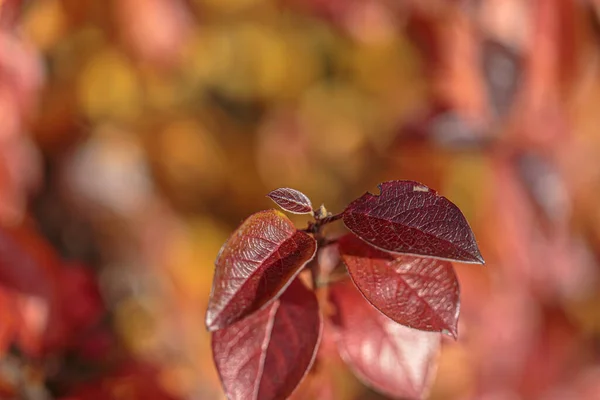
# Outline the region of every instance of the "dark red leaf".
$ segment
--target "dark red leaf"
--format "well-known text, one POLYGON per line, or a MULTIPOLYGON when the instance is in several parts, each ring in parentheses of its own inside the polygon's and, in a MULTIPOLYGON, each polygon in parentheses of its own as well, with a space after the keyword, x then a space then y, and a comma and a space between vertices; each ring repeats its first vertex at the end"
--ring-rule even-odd
POLYGON ((372 245, 383 250, 399 253, 431 257, 469 263, 484 263, 472 231, 465 218, 457 207, 444 197, 439 195, 433 190, 417 182, 411 181, 389 181, 379 185, 380 195, 366 193, 348 206, 343 214, 343 221, 348 228, 360 238, 372 245))
POLYGON ((228 326, 258 310, 280 294, 291 281, 314 256, 316 251, 316 242, 313 237, 296 229, 291 221, 280 212, 273 210, 257 212, 246 219, 223 246, 217 258, 213 286, 206 317, 207 328, 212 331, 228 326))
POLYGON ((331 319, 338 329, 337 341, 340 354, 349 366, 364 383, 391 397, 398 398, 422 398, 426 396, 433 379, 441 338, 438 333, 424 332, 405 327, 391 320, 367 303, 349 279, 330 286, 330 299, 338 311, 331 319))
POLYGON ((388 317, 399 323, 416 329, 439 332, 448 332, 456 339, 459 310, 459 284, 451 263, 435 259, 392 254, 377 249, 365 243, 350 233, 339 240, 340 253, 354 283, 369 302, 388 317))
POLYGON ((267 196, 273 200, 276 204, 286 211, 297 214, 305 214, 313 212, 312 205, 309 198, 301 192, 290 188, 280 188, 270 192, 267 196))
POLYGON ((322 323, 317 299, 314 293, 305 288, 299 280, 295 280, 281 296, 267 307, 252 315, 224 329, 212 333, 212 345, 214 360, 227 396, 229 400, 259 400, 284 399, 288 397, 307 373, 315 359, 322 330, 322 323))
POLYGON ((59 286, 62 311, 64 322, 68 327, 69 333, 77 333, 97 323, 102 316, 104 309, 100 292, 97 283, 96 278, 88 268, 83 265, 73 263, 70 265, 65 265, 59 272, 59 286))

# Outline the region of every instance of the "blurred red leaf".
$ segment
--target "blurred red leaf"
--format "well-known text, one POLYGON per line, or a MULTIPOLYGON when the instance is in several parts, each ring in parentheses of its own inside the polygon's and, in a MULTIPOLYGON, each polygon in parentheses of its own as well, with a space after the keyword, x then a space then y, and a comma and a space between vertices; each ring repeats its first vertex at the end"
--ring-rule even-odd
POLYGON ((63 309, 62 313, 70 332, 76 332, 91 326, 99 321, 102 315, 104 308, 98 287, 94 276, 90 270, 81 265, 65 265, 60 271, 59 277, 61 304, 63 309))
POLYGON ((206 326, 212 331, 226 327, 259 309, 278 296, 307 263, 314 257, 316 250, 316 242, 313 237, 296 229, 291 221, 283 214, 274 210, 257 212, 246 219, 223 246, 217 258, 213 286, 206 317, 206 326))
POLYGON ((314 293, 305 288, 299 280, 295 280, 278 299, 262 310, 224 329, 212 333, 212 344, 214 359, 228 399, 258 400, 283 399, 288 397, 307 373, 315 359, 322 330, 322 323, 317 299, 314 293))
POLYGON ((339 240, 340 253, 354 283, 369 302, 388 317, 399 323, 416 329, 439 332, 448 331, 455 339, 457 336, 457 326, 460 306, 459 297, 459 284, 451 263, 435 259, 397 255, 378 250, 350 234, 339 240))
POLYGON ((337 313, 331 318, 338 330, 337 342, 341 356, 360 379, 368 385, 389 396, 396 398, 424 398, 432 382, 433 374, 440 345, 440 335, 436 333, 424 332, 405 327, 391 320, 367 303, 349 279, 330 286, 330 299, 337 309, 337 313))
POLYGON ((57 296, 55 274, 60 264, 52 248, 40 237, 34 232, 24 226, 9 229, 0 227, 0 288, 6 292, 6 300, 10 303, 13 310, 14 324, 10 341, 18 343, 21 350, 30 355, 37 355, 45 349, 62 342, 65 332, 60 315, 59 304, 57 296))
POLYGON ((0 3, 0 28, 13 28, 19 17, 21 13, 22 6, 23 0, 2 0, 0 3))
POLYGON ((42 297, 50 296, 52 288, 52 274, 56 267, 58 261, 52 249, 40 238, 25 229, 16 228, 8 229, 0 226, 0 285, 25 293, 42 297))
POLYGON ((81 266, 65 266, 51 246, 30 227, 25 225, 8 229, 0 226, 0 308, 7 308, 11 313, 4 313, 6 326, 0 334, 0 353, 6 343, 16 343, 25 354, 38 356, 47 351, 56 350, 68 344, 84 330, 98 322, 103 312, 103 307, 96 282, 91 273, 81 266))
MULTIPOLYGON (((44 81, 44 68, 38 53, 37 49, 15 35, 4 33, 0 31, 0 85, 3 89, 7 88, 21 117, 29 114, 37 103, 37 96, 44 81)), ((10 1, 5 5, 8 7, 17 2, 10 1)))
POLYGON ((476 242, 474 235, 465 218, 457 207, 444 197, 439 195, 433 190, 417 182, 411 181, 389 181, 379 185, 381 193, 377 196, 367 192, 348 206, 343 214, 343 221, 348 228, 360 238, 372 245, 383 250, 399 253, 426 256, 469 263, 484 263, 476 242))
POLYGON ((18 318, 14 300, 7 290, 2 289, 0 292, 0 308, 2 315, 3 322, 0 326, 0 355, 3 355, 10 345, 14 337, 16 326, 18 322, 18 318))
POLYGON ((267 196, 273 200, 277 205, 286 211, 297 214, 305 214, 313 212, 310 199, 303 193, 294 189, 288 188, 278 188, 278 189, 271 191, 267 196))
POLYGON ((546 307, 543 311, 543 325, 535 341, 531 347, 524 366, 526 373, 521 378, 519 388, 523 398, 541 398, 548 390, 548 382, 558 383, 565 380, 572 368, 577 363, 578 353, 582 344, 575 326, 569 319, 562 309, 555 307, 546 307))
POLYGON ((553 172, 552 164, 545 166, 537 161, 533 161, 535 156, 529 154, 527 162, 523 155, 518 159, 502 156, 494 160, 494 189, 488 222, 487 241, 494 246, 489 249, 493 257, 500 261, 505 276, 513 282, 525 283, 535 294, 553 301, 560 299, 573 299, 585 297, 593 289, 598 276, 594 263, 585 246, 574 237, 569 226, 571 203, 570 197, 560 176, 553 172))

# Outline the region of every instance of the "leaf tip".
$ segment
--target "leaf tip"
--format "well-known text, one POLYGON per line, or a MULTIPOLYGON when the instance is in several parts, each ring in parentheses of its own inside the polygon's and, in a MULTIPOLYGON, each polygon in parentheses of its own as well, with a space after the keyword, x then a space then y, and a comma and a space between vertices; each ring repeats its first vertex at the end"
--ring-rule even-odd
POLYGON ((474 263, 481 264, 479 265, 484 265, 486 264, 485 260, 478 249, 477 250, 473 255, 474 259, 474 263))
POLYGON ((454 340, 457 341, 458 339, 458 330, 456 326, 452 326, 454 327, 450 327, 450 331, 449 329, 442 329, 441 333, 444 335, 448 336, 454 340))
POLYGON ((220 328, 216 322, 216 317, 212 312, 208 311, 206 315, 205 321, 205 325, 208 332, 213 332, 219 329, 220 328))

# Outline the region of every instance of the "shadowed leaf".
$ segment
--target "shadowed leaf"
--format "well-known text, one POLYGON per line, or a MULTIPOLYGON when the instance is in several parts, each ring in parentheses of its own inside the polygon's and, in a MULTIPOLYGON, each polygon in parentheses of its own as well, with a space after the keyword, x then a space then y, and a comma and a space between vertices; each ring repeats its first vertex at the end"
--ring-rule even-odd
POLYGON ((379 312, 365 301, 349 279, 330 286, 330 299, 337 309, 337 313, 333 316, 332 321, 338 329, 337 342, 341 356, 355 373, 364 383, 393 398, 402 398, 419 399, 425 397, 431 385, 436 364, 435 360, 440 346, 440 335, 436 333, 418 331, 398 324, 379 312))
POLYGON ((444 197, 420 183, 412 181, 389 181, 379 185, 380 195, 366 193, 348 206, 343 214, 343 221, 348 228, 361 239, 380 249, 397 253, 416 255, 469 263, 484 263, 476 242, 474 235, 465 218, 457 207, 444 197))
POLYGON ((451 263, 435 259, 392 254, 381 251, 365 243, 350 233, 339 240, 340 253, 354 283, 369 302, 387 316, 397 322, 412 328, 429 331, 442 332, 447 331, 456 339, 459 311, 459 285, 451 263))
POLYGON ((482 64, 489 100, 496 116, 502 118, 506 116, 509 111, 522 80, 522 57, 514 50, 497 41, 490 39, 485 39, 482 45, 482 64))
POLYGON ((289 188, 280 188, 270 192, 267 196, 273 200, 276 204, 286 211, 297 214, 305 214, 313 212, 310 200, 306 195, 299 191, 289 188))
POLYGON ((212 291, 206 316, 206 327, 212 331, 223 328, 241 319, 258 310, 280 294, 289 283, 314 256, 316 251, 316 242, 312 236, 297 230, 286 216, 276 210, 269 210, 256 213, 246 219, 223 246, 217 258, 212 291))
POLYGON ((281 296, 264 309, 224 329, 212 333, 212 346, 215 363, 228 399, 233 400, 259 400, 284 399, 288 397, 301 381, 313 363, 316 355, 322 329, 322 323, 317 299, 314 293, 305 288, 299 280, 295 280, 281 296))

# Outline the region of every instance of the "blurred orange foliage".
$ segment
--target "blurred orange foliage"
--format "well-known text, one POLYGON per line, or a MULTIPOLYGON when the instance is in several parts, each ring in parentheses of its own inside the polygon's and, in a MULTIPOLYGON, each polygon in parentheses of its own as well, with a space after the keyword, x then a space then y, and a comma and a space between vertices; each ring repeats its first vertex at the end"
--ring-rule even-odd
MULTIPOLYGON (((486 267, 456 265, 461 284, 462 310, 457 343, 445 342, 431 399, 595 399, 600 397, 600 207, 600 144, 598 103, 600 99, 600 2, 592 0, 378 0, 358 1, 336 0, 0 0, 0 308, 4 317, 0 329, 0 391, 2 398, 63 399, 221 399, 223 395, 213 363, 204 319, 216 255, 230 232, 250 213, 273 206, 264 194, 280 186, 298 188, 333 212, 385 179, 415 179, 439 191, 462 209, 479 240, 486 267)), ((376 399, 381 397, 357 382, 325 345, 324 360, 297 391, 294 398, 376 399)), ((291 220, 302 225, 307 218, 295 215, 291 220)))

